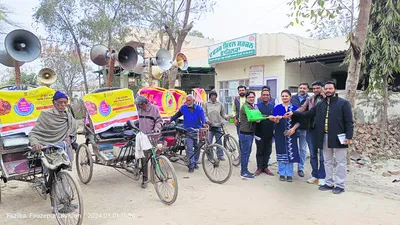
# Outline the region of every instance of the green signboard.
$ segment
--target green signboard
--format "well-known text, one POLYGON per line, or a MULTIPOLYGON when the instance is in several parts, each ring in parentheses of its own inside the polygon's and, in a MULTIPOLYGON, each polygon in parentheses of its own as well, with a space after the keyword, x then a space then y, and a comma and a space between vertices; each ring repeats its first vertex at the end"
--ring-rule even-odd
POLYGON ((214 45, 208 48, 208 63, 210 64, 218 62, 230 60, 245 57, 256 55, 256 34, 252 34, 246 36, 214 45))

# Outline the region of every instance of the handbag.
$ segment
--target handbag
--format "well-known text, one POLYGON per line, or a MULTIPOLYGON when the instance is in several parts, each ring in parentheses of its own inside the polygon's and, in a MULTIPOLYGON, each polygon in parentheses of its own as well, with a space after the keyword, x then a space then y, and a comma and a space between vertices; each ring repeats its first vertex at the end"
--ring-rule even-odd
POLYGON ((249 109, 249 107, 245 104, 244 103, 244 107, 247 118, 249 122, 254 122, 262 120, 265 120, 269 118, 264 116, 263 116, 261 112, 257 109, 249 109))

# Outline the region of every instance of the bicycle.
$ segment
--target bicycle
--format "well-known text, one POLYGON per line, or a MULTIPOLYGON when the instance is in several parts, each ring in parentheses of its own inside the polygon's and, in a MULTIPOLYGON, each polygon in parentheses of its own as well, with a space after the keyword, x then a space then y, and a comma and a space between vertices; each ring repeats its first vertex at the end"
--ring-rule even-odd
MULTIPOLYGON (((219 159, 217 153, 220 149, 225 155, 229 154, 227 150, 221 145, 217 144, 209 144, 208 139, 208 134, 209 128, 205 128, 195 129, 191 128, 188 130, 170 123, 168 129, 172 128, 176 131, 177 141, 175 145, 164 149, 163 154, 167 156, 173 162, 183 161, 183 165, 189 166, 192 158, 199 154, 203 148, 202 159, 202 166, 204 171, 206 175, 211 181, 215 183, 222 184, 229 180, 231 176, 232 172, 232 165, 231 158, 227 156, 227 160, 223 161, 219 159), (189 138, 198 143, 198 148, 189 156, 181 156, 184 148, 184 138, 189 138), (177 154, 179 151, 179 157, 177 154), (224 167, 225 163, 227 165, 224 167), (227 169, 223 168, 227 167, 227 169), (216 176, 220 175, 220 177, 216 176)), ((171 132, 169 130, 161 133, 171 132)))
MULTIPOLYGON (((124 169, 133 175, 133 180, 139 180, 141 175, 143 175, 143 169, 148 166, 149 161, 150 163, 150 169, 149 173, 151 182, 155 188, 157 195, 164 204, 171 205, 176 201, 178 194, 178 185, 177 176, 174 167, 167 157, 161 155, 157 148, 157 144, 161 133, 146 134, 148 137, 153 147, 149 151, 151 152, 144 165, 140 165, 140 160, 135 158, 135 154, 136 134, 139 133, 139 129, 134 125, 132 121, 127 121, 123 133, 122 131, 123 138, 126 142, 120 149, 113 159, 105 160, 99 160, 103 157, 99 154, 98 145, 100 140, 88 138, 86 144, 81 144, 78 149, 76 162, 77 164, 78 175, 83 183, 87 183, 91 180, 93 171, 93 163, 113 167, 119 171, 118 169, 124 169), (94 162, 92 158, 92 154, 89 150, 88 146, 92 145, 95 158, 94 162), (125 132, 127 131, 134 131, 132 132, 125 132)), ((113 138, 105 141, 114 142, 113 138)))
POLYGON ((84 213, 83 200, 80 187, 75 179, 66 169, 70 168, 71 163, 69 160, 68 156, 61 147, 54 145, 43 146, 41 151, 34 152, 31 147, 27 146, 31 151, 27 152, 28 163, 30 171, 34 178, 33 186, 38 192, 41 197, 46 200, 49 193, 53 212, 59 224, 74 224, 81 225, 83 220, 84 213), (41 173, 44 175, 41 177, 36 176, 36 172, 41 173), (40 172, 36 171, 40 167, 40 172), (76 222, 69 223, 74 220, 76 222))
POLYGON ((215 124, 211 124, 210 129, 210 131, 220 134, 222 135, 217 139, 217 134, 215 138, 216 139, 214 143, 218 143, 223 137, 223 147, 228 150, 231 154, 230 155, 232 159, 232 164, 236 167, 240 166, 240 147, 239 143, 233 136, 228 133, 224 123, 219 123, 215 124), (221 128, 223 129, 218 129, 221 128))

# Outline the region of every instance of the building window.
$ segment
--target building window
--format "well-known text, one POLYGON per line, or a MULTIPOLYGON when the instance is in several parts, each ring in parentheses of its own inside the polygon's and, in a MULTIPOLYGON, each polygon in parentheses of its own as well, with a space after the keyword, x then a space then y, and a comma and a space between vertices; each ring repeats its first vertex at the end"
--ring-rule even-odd
POLYGON ((249 83, 249 79, 245 79, 241 80, 219 81, 219 97, 220 101, 224 104, 225 112, 225 113, 229 115, 232 114, 232 106, 234 97, 237 96, 237 88, 239 85, 243 85, 247 87, 248 87, 249 83))

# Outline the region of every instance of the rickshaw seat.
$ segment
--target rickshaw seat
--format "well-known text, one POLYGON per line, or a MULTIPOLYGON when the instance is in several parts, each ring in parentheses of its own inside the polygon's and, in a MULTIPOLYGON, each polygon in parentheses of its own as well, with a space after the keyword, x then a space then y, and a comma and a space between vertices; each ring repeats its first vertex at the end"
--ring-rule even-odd
POLYGON ((9 148, 20 147, 24 147, 29 145, 29 140, 28 136, 24 133, 18 133, 20 134, 15 134, 7 136, 3 136, 1 137, 2 141, 2 144, 5 149, 9 148))

